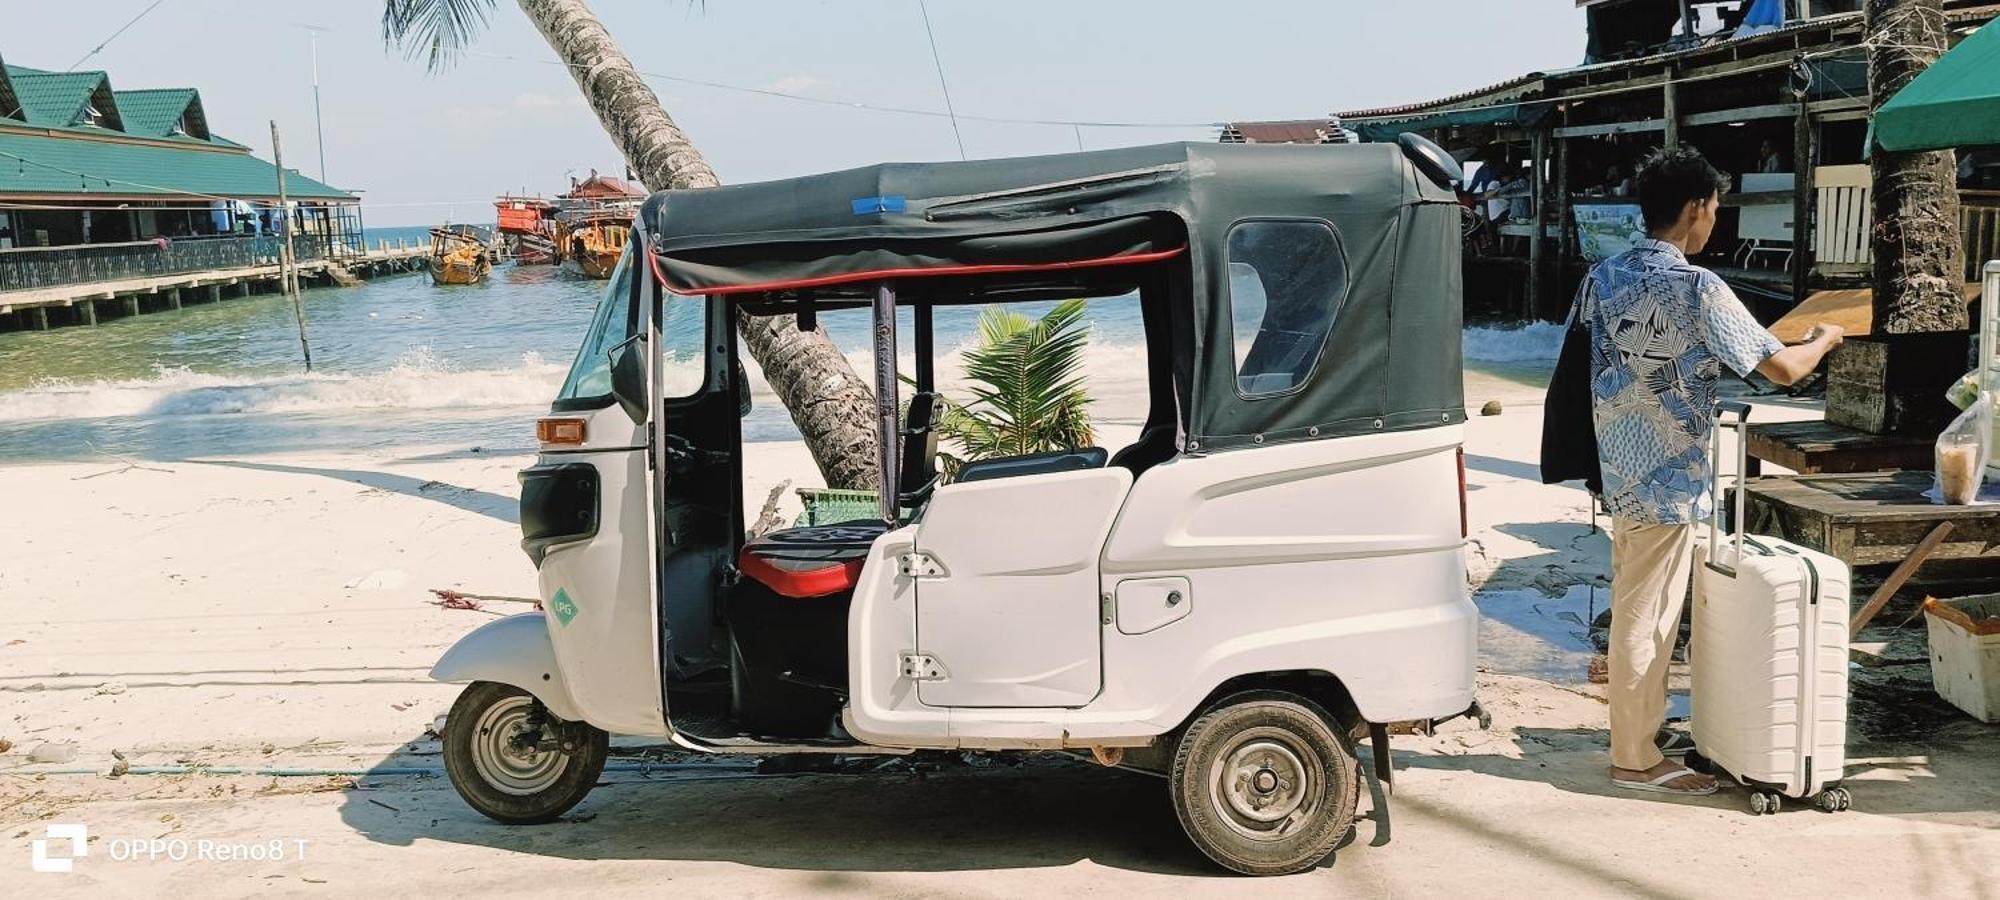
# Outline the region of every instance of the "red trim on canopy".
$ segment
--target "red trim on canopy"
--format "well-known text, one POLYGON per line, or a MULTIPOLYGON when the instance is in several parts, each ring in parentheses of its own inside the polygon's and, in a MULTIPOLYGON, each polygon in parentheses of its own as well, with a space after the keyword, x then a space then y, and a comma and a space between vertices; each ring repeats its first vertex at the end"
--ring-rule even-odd
POLYGON ((668 280, 657 255, 649 253, 655 275, 668 290, 684 295, 704 295, 719 296, 789 290, 898 278, 1043 272, 1151 263, 1179 256, 1188 249, 1183 245, 1167 250, 1061 262, 1030 264, 988 264, 914 267, 861 271, 796 280, 704 288, 680 287, 668 280))

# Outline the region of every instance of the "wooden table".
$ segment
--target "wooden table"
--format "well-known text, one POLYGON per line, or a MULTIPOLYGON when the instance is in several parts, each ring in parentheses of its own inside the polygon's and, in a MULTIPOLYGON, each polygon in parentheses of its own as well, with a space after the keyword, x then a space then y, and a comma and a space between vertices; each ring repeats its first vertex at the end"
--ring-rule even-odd
MULTIPOLYGON (((1933 466, 1934 437, 1877 435, 1820 421, 1798 421, 1777 423, 1751 424, 1748 429, 1747 452, 1753 460, 1766 461, 1804 475, 1902 470, 1927 470, 1933 466)), ((1752 467, 1751 474, 1758 474, 1758 469, 1752 467)))
POLYGON ((1921 495, 1933 485, 1928 465, 1924 470, 1857 474, 1833 474, 1755 478, 1747 483, 1746 512, 1750 532, 1773 535, 1830 554, 1855 567, 1905 562, 1940 523, 1949 522, 1954 526, 1927 557, 1942 560, 2000 559, 2000 504, 1953 506, 1932 504, 1921 495))

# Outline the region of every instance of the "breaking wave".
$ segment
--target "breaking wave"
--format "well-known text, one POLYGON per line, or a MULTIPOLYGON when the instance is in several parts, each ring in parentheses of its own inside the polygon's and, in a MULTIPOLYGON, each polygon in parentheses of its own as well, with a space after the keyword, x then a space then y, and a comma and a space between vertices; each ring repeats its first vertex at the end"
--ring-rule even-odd
POLYGON ((426 347, 406 353, 390 369, 372 373, 323 373, 284 375, 217 375, 163 367, 147 378, 112 381, 45 380, 25 389, 0 394, 0 422, 71 419, 325 412, 387 408, 453 410, 546 404, 555 396, 566 368, 532 353, 523 354, 518 365, 502 369, 459 369, 437 357, 426 347))
POLYGON ((1495 363, 1553 361, 1558 357, 1563 336, 1563 326, 1557 323, 1536 322, 1519 326, 1497 327, 1467 327, 1463 333, 1463 354, 1466 361, 1495 363))

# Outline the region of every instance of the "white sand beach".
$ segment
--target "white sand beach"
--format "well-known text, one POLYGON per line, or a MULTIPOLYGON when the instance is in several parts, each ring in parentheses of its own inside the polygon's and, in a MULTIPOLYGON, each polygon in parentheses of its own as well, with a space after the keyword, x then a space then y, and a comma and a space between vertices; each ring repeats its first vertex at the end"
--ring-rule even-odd
MULTIPOLYGON (((711 761, 698 777, 647 770, 631 748, 567 824, 512 830, 481 820, 438 778, 394 773, 439 766, 430 728, 458 691, 425 677, 430 663, 466 630, 524 605, 490 598, 476 610, 437 607, 431 588, 501 599, 534 596, 533 569, 517 546, 515 472, 532 457, 436 446, 365 453, 287 453, 168 462, 103 461, 0 467, 0 591, 9 612, 0 651, 0 833, 21 852, 47 821, 83 821, 104 836, 297 837, 313 844, 314 857, 220 868, 93 860, 55 894, 152 893, 205 888, 310 893, 321 885, 417 892, 526 891, 532 883, 614 887, 673 882, 695 892, 777 895, 809 888, 916 894, 1156 891, 1178 876, 1211 874, 1178 834, 1156 780, 1069 763, 792 777, 759 775, 740 760, 711 761), (142 774, 156 767, 322 770, 333 775, 142 774), (938 828, 981 835, 962 848, 939 848, 938 828), (823 843, 821 830, 847 832, 849 850, 823 843)), ((1871 747, 1851 763, 1857 814, 1750 819, 1733 793, 1681 804, 1605 796, 1602 706, 1586 680, 1589 586, 1605 584, 1607 546, 1579 489, 1538 483, 1539 388, 1522 380, 1471 375, 1467 453, 1474 586, 1490 609, 1483 633, 1482 697, 1495 716, 1492 732, 1453 722, 1436 737, 1397 737, 1392 829, 1371 819, 1332 869, 1260 886, 1278 893, 1481 891, 1498 882, 1658 895, 1760 891, 1771 872, 1810 856, 1822 882, 1852 894, 1905 893, 1928 878, 1934 895, 1955 894, 1952 872, 1992 871, 2000 862, 2000 775, 1989 766, 2000 742, 1989 730, 1947 729, 1922 747, 1871 747), (1503 403, 1500 416, 1475 414, 1489 398, 1503 403)), ((776 483, 819 484, 802 444, 750 444, 745 500, 754 510, 776 483)), ((1175 891, 1234 892, 1240 884, 1204 878, 1175 882, 1175 891)), ((1130 425, 1110 425, 1101 443, 1129 441, 1130 425)))

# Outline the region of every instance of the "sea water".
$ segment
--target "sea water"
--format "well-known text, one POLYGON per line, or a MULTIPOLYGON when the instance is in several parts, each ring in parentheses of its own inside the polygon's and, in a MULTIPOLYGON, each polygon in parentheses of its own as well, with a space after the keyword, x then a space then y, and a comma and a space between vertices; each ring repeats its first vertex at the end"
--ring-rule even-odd
MULTIPOLYGON (((0 334, 0 462, 100 459, 166 460, 295 451, 385 450, 445 445, 505 453, 533 450, 533 423, 556 393, 606 285, 553 267, 503 265, 479 286, 435 286, 421 273, 384 277, 350 288, 313 288, 302 293, 314 368, 307 374, 291 304, 282 294, 257 295, 78 327, 0 334)), ((1100 422, 1137 424, 1145 415, 1145 355, 1137 304, 1128 297, 1091 302, 1085 379, 1100 422)), ((1555 325, 1468 329, 1464 343, 1468 366, 1526 385, 1544 376, 1560 342, 1555 325)), ((938 309, 935 319, 939 382, 946 392, 962 389, 957 352, 976 339, 979 307, 938 309)), ((746 441, 796 440, 791 419, 751 364, 753 411, 745 420, 746 441)), ((822 323, 859 372, 869 372, 869 328, 865 309, 823 314, 822 323)), ((914 367, 907 317, 901 335, 902 369, 914 367)), ((1024 314, 1039 315, 1053 304, 1017 305, 1024 314)))

